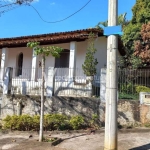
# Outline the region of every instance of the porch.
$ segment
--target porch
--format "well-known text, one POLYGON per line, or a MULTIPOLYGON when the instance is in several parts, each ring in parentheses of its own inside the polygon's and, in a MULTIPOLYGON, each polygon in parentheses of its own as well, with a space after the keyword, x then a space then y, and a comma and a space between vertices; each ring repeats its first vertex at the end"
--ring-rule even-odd
MULTIPOLYGON (((63 68, 56 68, 50 67, 45 69, 45 76, 44 74, 45 82, 45 93, 44 95, 49 97, 53 95, 58 96, 63 96, 84 97, 90 97, 94 95, 95 96, 99 96, 100 90, 100 86, 99 88, 100 82, 100 75, 98 71, 97 74, 93 79, 92 82, 87 80, 86 77, 81 69, 63 68), (74 76, 71 75, 74 74, 74 76)), ((22 75, 17 77, 16 78, 15 74, 18 70, 18 69, 8 67, 10 68, 5 69, 4 80, 5 81, 1 80, 1 90, 4 94, 5 85, 6 87, 5 83, 6 81, 11 79, 12 81, 11 89, 11 94, 35 95, 40 95, 42 81, 41 83, 41 68, 37 70, 37 75, 36 80, 33 80, 32 76, 32 69, 22 69, 22 75)))

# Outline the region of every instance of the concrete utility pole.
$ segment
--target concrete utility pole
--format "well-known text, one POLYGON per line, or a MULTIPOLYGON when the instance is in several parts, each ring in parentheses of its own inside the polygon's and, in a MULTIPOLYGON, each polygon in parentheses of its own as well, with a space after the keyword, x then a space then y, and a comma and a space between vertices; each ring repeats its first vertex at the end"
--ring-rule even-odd
MULTIPOLYGON (((106 90, 106 105, 105 124, 105 137, 104 150, 117 150, 117 85, 117 59, 118 41, 118 36, 116 35, 110 35, 109 37, 108 35, 107 48, 107 65, 106 90)), ((109 5, 108 22, 108 26, 115 26, 117 25, 118 13, 118 0, 109 0, 109 5)))

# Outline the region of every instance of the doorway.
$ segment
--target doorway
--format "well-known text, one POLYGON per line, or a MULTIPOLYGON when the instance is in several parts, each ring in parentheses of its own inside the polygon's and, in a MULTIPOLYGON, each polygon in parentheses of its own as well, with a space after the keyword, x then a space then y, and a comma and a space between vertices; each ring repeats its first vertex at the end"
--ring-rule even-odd
POLYGON ((22 75, 22 71, 23 63, 23 53, 21 52, 18 56, 17 69, 17 76, 18 76, 22 75))

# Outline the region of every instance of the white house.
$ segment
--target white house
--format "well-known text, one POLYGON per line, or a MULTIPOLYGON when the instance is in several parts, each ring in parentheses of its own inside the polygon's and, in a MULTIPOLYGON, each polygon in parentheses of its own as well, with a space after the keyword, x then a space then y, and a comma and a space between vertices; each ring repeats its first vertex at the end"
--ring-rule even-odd
POLYGON ((89 87, 88 83, 86 82, 84 78, 80 79, 73 80, 70 85, 70 81, 66 80, 67 75, 69 78, 77 76, 84 76, 82 69, 82 64, 84 63, 88 42, 88 37, 90 32, 95 33, 95 47, 97 50, 95 57, 98 61, 97 69, 99 74, 100 69, 106 66, 107 41, 107 37, 103 36, 103 31, 95 28, 90 29, 86 29, 73 31, 46 34, 38 35, 26 36, 11 38, 6 38, 0 39, 0 52, 1 62, 0 61, 1 70, 0 77, 2 81, 4 76, 4 71, 6 67, 13 67, 13 84, 15 92, 19 92, 19 86, 22 87, 22 81, 26 82, 26 86, 31 86, 34 92, 40 86, 41 70, 41 60, 40 56, 35 56, 32 49, 26 47, 27 43, 33 41, 38 41, 41 45, 45 46, 50 45, 62 47, 65 50, 61 54, 60 58, 55 58, 49 55, 46 59, 46 74, 52 76, 65 76, 63 83, 57 82, 56 77, 54 81, 50 80, 51 84, 55 81, 54 93, 57 91, 57 95, 67 95, 69 89, 74 90, 76 94, 71 95, 86 95, 86 92, 89 87), (48 70, 53 70, 53 68, 63 68, 61 69, 55 69, 54 72, 48 70), (82 91, 78 93, 78 89, 82 89, 82 91))

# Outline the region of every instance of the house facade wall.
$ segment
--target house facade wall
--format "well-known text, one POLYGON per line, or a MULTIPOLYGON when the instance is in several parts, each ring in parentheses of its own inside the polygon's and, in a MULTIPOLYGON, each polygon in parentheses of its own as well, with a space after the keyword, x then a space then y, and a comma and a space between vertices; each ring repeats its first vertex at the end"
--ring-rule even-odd
MULTIPOLYGON (((95 58, 97 58, 98 62, 97 69, 103 68, 106 63, 107 57, 106 59, 107 54, 106 56, 107 52, 107 38, 103 37, 98 37, 95 41, 95 47, 97 50, 96 55, 95 53, 95 58)), ((87 40, 83 42, 77 42, 76 59, 76 68, 82 69, 82 65, 84 62, 85 58, 88 45, 88 40, 87 40)))
MULTIPOLYGON (((8 48, 8 59, 6 63, 6 67, 11 67, 16 68, 17 66, 17 58, 20 52, 21 53, 22 51, 23 55, 23 68, 31 68, 32 60, 32 56, 33 52, 32 49, 25 47, 18 47, 14 48, 8 48)), ((107 38, 103 36, 104 37, 99 37, 95 39, 95 47, 97 50, 96 55, 95 53, 95 58, 97 58, 98 62, 97 68, 100 70, 100 69, 105 67, 106 65, 107 57, 107 38)), ((87 49, 88 43, 87 39, 86 41, 78 42, 76 42, 76 53, 75 64, 76 68, 82 69, 82 65, 84 62, 87 49)), ((54 67, 55 65, 55 58, 51 56, 48 56, 46 59, 46 64, 45 62, 46 68, 50 67, 54 67)), ((65 43, 61 44, 54 44, 54 46, 58 46, 63 48, 64 49, 70 49, 70 43, 65 43)), ((39 58, 38 64, 41 59, 39 56, 38 60, 39 58)), ((0 51, 0 56, 2 52, 2 48, 0 51)))
POLYGON ((6 66, 9 67, 11 67, 16 68, 17 66, 17 61, 18 57, 21 52, 23 53, 23 68, 31 68, 32 60, 32 50, 29 48, 22 47, 20 48, 9 48, 8 51, 8 58, 6 66))
MULTIPOLYGON (((73 41, 69 43, 57 44, 52 45, 55 46, 61 47, 64 49, 70 50, 69 62, 67 61, 68 66, 72 69, 57 69, 53 70, 53 67, 55 67, 55 58, 51 56, 46 57, 46 61, 45 65, 46 71, 46 80, 49 79, 49 76, 53 76, 55 73, 55 86, 53 87, 52 81, 49 86, 52 90, 54 87, 54 93, 58 93, 58 95, 66 95, 66 93, 70 95, 86 96, 91 95, 91 88, 92 90, 91 84, 87 81, 82 69, 82 65, 84 62, 88 46, 88 40, 85 41, 79 42, 77 42, 73 41), (57 80, 58 78, 59 76, 61 80, 57 80), (75 80, 73 80, 73 77, 75 77, 75 80)), ((5 55, 1 56, 1 61, 4 60, 2 64, 0 66, 4 68, 6 67, 10 67, 14 68, 13 71, 13 78, 12 82, 14 91, 18 94, 20 89, 24 89, 28 86, 28 91, 26 88, 26 91, 28 94, 35 89, 39 88, 41 84, 41 68, 40 66, 41 58, 42 57, 33 55, 33 51, 31 48, 23 47, 18 47, 14 48, 4 48, 0 50, 0 54, 1 53, 5 55), (23 73, 19 74, 17 73, 21 70, 19 69, 18 68, 18 57, 20 53, 23 53, 23 59, 22 72, 23 73), (25 82, 26 86, 22 83, 25 82)), ((98 61, 97 70, 97 74, 94 79, 93 85, 97 88, 94 89, 99 92, 100 82, 100 76, 101 68, 102 68, 106 67, 107 57, 107 38, 103 36, 104 37, 99 37, 95 39, 95 47, 97 50, 95 57, 98 61)), ((3 79, 4 74, 4 70, 3 73, 1 70, 1 79, 3 79)), ((61 64, 65 57, 64 56, 61 62, 59 59, 60 62, 56 64, 61 64)), ((68 55, 67 58, 68 60, 68 55)))

